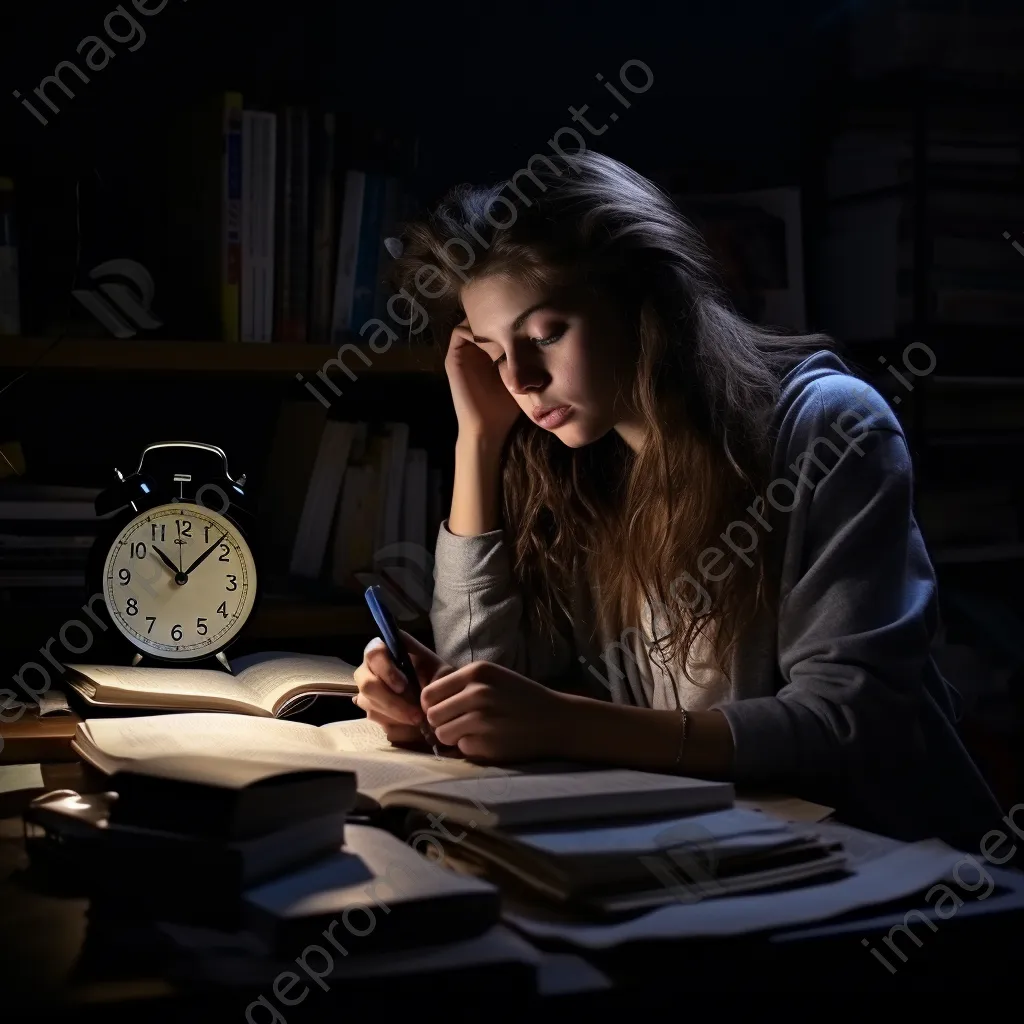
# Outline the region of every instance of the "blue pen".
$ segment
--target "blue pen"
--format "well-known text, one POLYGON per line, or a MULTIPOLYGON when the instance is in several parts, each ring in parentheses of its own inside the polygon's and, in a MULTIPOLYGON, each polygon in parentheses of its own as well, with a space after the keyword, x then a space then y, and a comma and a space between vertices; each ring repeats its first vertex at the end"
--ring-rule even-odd
MULTIPOLYGON (((364 596, 392 659, 407 681, 407 685, 402 694, 416 709, 422 709, 419 702, 420 684, 397 626, 383 599, 383 594, 379 585, 371 585, 365 592, 364 596)), ((437 740, 425 718, 420 724, 420 731, 428 745, 432 747, 435 756, 440 756, 437 740)))

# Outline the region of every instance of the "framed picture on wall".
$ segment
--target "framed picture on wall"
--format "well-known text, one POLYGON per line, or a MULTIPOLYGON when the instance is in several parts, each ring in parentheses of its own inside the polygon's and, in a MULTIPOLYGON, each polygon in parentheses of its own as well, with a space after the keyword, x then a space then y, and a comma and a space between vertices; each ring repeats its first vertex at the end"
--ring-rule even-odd
POLYGON ((753 323, 801 332, 806 331, 806 324, 800 190, 796 187, 780 187, 732 194, 698 195, 674 195, 673 199, 679 208, 700 230, 717 259, 725 287, 737 310, 753 323))

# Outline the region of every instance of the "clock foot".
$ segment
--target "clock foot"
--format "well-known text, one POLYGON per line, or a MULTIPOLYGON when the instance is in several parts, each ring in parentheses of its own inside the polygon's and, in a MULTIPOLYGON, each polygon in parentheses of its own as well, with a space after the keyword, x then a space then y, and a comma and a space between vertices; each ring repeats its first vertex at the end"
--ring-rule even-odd
POLYGON ((144 656, 140 653, 136 652, 133 656, 132 662, 131 663, 132 667, 137 666, 144 656))
POLYGON ((218 651, 215 656, 216 659, 229 674, 233 674, 227 658, 223 651, 218 651))

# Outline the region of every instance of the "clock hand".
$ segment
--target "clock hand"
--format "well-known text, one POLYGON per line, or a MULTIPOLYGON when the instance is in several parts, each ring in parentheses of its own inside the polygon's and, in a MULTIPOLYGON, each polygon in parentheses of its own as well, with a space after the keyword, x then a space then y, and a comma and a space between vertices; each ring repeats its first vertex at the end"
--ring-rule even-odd
POLYGON ((172 560, 160 549, 154 544, 153 549, 169 569, 176 575, 181 571, 174 565, 172 560))
POLYGON ((226 535, 226 532, 212 545, 193 562, 188 569, 184 571, 186 576, 188 575, 217 548, 226 535))
POLYGON ((180 520, 176 520, 178 536, 179 565, 177 570, 180 574, 183 571, 181 567, 182 565, 182 551, 183 545, 181 542, 181 524, 180 520))

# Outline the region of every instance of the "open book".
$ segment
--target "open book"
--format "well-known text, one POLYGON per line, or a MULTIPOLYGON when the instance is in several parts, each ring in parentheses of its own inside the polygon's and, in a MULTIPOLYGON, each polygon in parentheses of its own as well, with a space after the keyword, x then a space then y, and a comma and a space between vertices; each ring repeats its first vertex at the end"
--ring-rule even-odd
POLYGON ((281 765, 282 770, 329 768, 355 771, 359 807, 370 810, 385 806, 416 808, 487 827, 661 813, 683 813, 731 806, 734 794, 731 784, 628 771, 604 772, 567 764, 523 765, 513 768, 474 764, 460 757, 448 757, 397 748, 391 745, 381 727, 365 719, 316 726, 292 721, 272 721, 233 715, 196 713, 171 716, 93 719, 80 723, 72 747, 88 762, 109 775, 148 758, 173 756, 202 758, 215 751, 221 756, 281 765))
POLYGON ((353 695, 358 691, 353 677, 354 667, 337 657, 269 652, 237 659, 231 663, 233 675, 221 670, 163 667, 66 664, 68 684, 91 705, 130 708, 187 711, 224 711, 269 718, 281 717, 292 712, 302 700, 318 695, 353 695))

